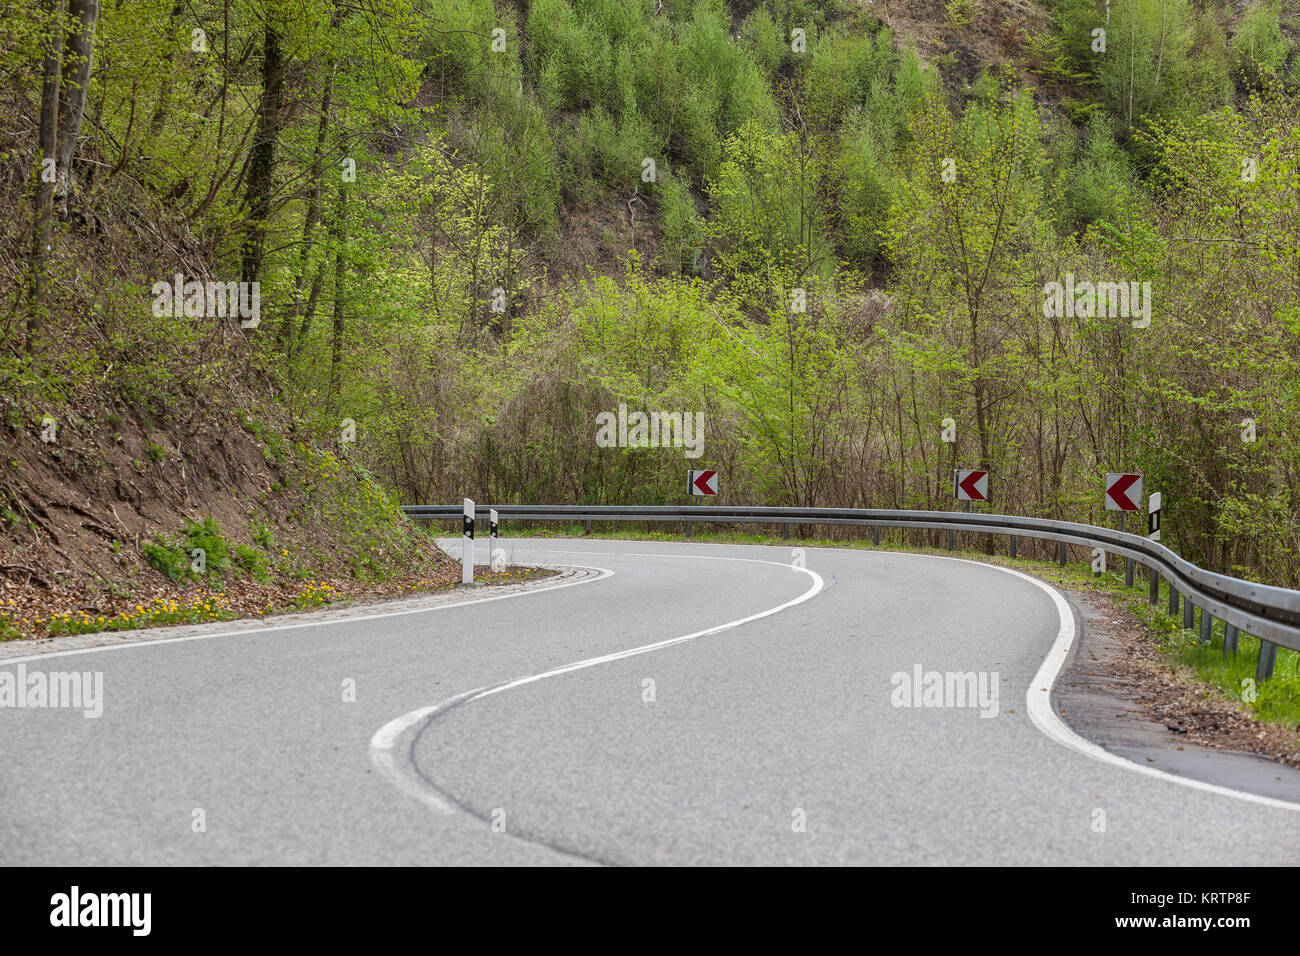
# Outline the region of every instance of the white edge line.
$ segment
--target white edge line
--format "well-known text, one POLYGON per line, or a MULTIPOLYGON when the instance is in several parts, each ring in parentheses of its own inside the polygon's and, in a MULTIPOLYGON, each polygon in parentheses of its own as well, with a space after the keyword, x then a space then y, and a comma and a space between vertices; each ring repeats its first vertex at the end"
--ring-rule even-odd
POLYGON ((289 624, 257 626, 218 632, 152 640, 139 640, 120 643, 0 659, 0 668, 13 664, 101 652, 179 643, 243 635, 259 635, 270 632, 360 622, 463 607, 557 590, 569 587, 592 583, 611 577, 616 573, 608 569, 571 565, 553 565, 557 567, 579 567, 600 572, 597 576, 551 585, 546 585, 508 593, 429 606, 368 614, 306 621, 289 624))
POLYGON ((1026 580, 1049 595, 1058 613, 1061 625, 1054 643, 1026 691, 1026 703, 1030 719, 1040 731, 1056 742, 1095 760, 1168 782, 1277 809, 1300 811, 1300 804, 1207 782, 1142 765, 1113 753, 1079 735, 1062 721, 1052 706, 1051 693, 1068 658, 1076 633, 1073 611, 1058 589, 1032 576, 1010 568, 974 561, 967 562, 993 568, 1026 580))
POLYGON ((444 814, 451 814, 454 808, 433 789, 398 771, 394 755, 399 740, 408 729, 426 719, 430 719, 458 704, 468 703, 521 686, 564 674, 643 654, 735 628, 759 619, 774 615, 811 599, 826 587, 823 578, 814 571, 780 562, 734 557, 671 555, 656 554, 644 556, 685 557, 738 561, 788 567, 808 575, 814 580, 811 587, 800 595, 782 604, 748 616, 678 637, 609 654, 585 659, 540 673, 519 678, 490 687, 471 690, 433 705, 416 709, 383 725, 371 738, 370 749, 372 764, 405 794, 444 814))

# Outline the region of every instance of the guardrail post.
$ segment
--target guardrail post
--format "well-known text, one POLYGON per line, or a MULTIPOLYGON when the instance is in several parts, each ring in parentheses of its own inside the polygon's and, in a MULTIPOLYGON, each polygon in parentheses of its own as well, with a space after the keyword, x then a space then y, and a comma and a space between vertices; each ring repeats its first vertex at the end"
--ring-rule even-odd
POLYGON ((1009 535, 1010 543, 1010 556, 1013 560, 1017 558, 1017 546, 1018 540, 1016 535, 1009 535))
POLYGON ((955 530, 949 528, 947 535, 947 549, 951 551, 955 549, 955 530))
POLYGON ((687 520, 685 523, 685 536, 688 541, 691 537, 691 521, 687 520))
POLYGON ((591 534, 591 520, 589 519, 585 521, 584 534, 589 535, 591 534))
POLYGON ((1157 605, 1159 601, 1159 597, 1160 575, 1153 566, 1148 568, 1149 588, 1149 603, 1153 606, 1157 605))
POLYGON ((1200 619, 1200 642, 1208 644, 1212 642, 1213 637, 1214 617, 1210 614, 1206 608, 1202 608, 1200 619))
POLYGON ((1225 633, 1223 647, 1223 655, 1226 659, 1230 652, 1234 657, 1238 650, 1238 641, 1239 629, 1234 625, 1229 624, 1225 622, 1225 633))
POLYGON ((1179 593, 1174 586, 1171 579, 1169 583, 1169 597, 1168 612, 1171 616, 1178 614, 1179 604, 1179 593))
POLYGON ((1194 626, 1195 622, 1196 607, 1189 598, 1184 598, 1183 609, 1183 626, 1190 629, 1194 626))
POLYGON ((1058 564, 1062 567, 1066 566, 1068 554, 1068 546, 1066 542, 1062 541, 1058 543, 1058 564))
POLYGON ((1277 645, 1260 638, 1260 648, 1256 671, 1256 682, 1261 683, 1271 677, 1274 669, 1277 649, 1277 645))
POLYGON ((783 532, 783 539, 790 539, 790 526, 788 522, 782 524, 783 532))
POLYGON ((880 525, 871 525, 873 546, 879 546, 880 542, 880 525))
POLYGON ((1134 560, 1130 557, 1125 557, 1125 579, 1126 587, 1133 587, 1135 575, 1135 565, 1134 560))

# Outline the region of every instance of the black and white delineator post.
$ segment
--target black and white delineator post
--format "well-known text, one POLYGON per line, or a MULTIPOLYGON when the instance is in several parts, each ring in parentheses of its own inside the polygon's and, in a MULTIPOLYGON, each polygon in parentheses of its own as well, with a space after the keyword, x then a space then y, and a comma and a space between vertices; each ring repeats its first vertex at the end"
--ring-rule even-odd
POLYGON ((462 584, 467 585, 473 583, 475 506, 471 499, 464 498, 463 533, 462 576, 462 584))
POLYGON ((495 509, 490 509, 489 513, 490 517, 490 536, 494 545, 498 535, 498 515, 495 509))

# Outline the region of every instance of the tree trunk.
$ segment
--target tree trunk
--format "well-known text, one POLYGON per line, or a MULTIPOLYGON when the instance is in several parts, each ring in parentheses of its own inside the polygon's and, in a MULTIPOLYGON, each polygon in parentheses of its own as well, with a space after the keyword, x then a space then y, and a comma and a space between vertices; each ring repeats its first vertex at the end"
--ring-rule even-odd
POLYGON ((66 218, 68 197, 71 190, 71 166, 85 110, 94 55, 94 38, 99 10, 99 0, 68 0, 69 29, 63 41, 62 74, 60 87, 59 140, 57 160, 59 192, 63 205, 62 213, 66 218))
POLYGON ((262 68, 262 92, 259 110, 259 129, 251 149, 245 198, 249 217, 243 246, 242 279, 247 282, 258 282, 263 263, 267 220, 270 214, 275 163, 275 154, 279 131, 284 79, 284 66, 279 28, 268 18, 262 68))
MULTIPOLYGON (((161 69, 163 77, 154 111, 148 129, 148 140, 143 145, 146 149, 149 144, 161 134, 171 103, 171 98, 174 82, 173 78, 175 46, 169 46, 162 60, 161 69)), ((169 19, 169 33, 174 31, 176 22, 184 10, 184 2, 177 2, 172 8, 169 19)))
POLYGON ((45 288, 45 274, 51 237, 51 218, 57 174, 57 152, 59 116, 60 60, 62 44, 61 29, 63 0, 43 0, 42 12, 48 24, 47 47, 43 66, 42 101, 38 142, 41 154, 36 169, 38 187, 33 221, 31 271, 27 308, 27 348, 31 352, 43 324, 42 312, 45 288), (49 168, 48 161, 54 161, 55 170, 49 168))
MULTIPOLYGON (((335 71, 337 67, 337 59, 331 58, 321 102, 321 109, 310 172, 311 191, 304 216, 303 237, 298 268, 295 274, 292 310, 277 332, 277 343, 283 350, 287 339, 288 350, 291 354, 297 345, 292 336, 292 326, 301 313, 303 285, 310 265, 310 259, 313 248, 315 230, 320 218, 322 180, 324 163, 324 154, 328 133, 335 71)), ((336 11, 331 25, 332 29, 337 27, 339 15, 336 11)), ((309 320, 304 319, 303 328, 304 333, 309 320)))
POLYGON ((344 293, 347 263, 345 246, 347 234, 346 225, 347 195, 346 186, 340 182, 337 217, 331 231, 337 242, 335 269, 334 309, 331 359, 328 395, 331 401, 334 396, 337 382, 345 324, 345 297, 344 293))

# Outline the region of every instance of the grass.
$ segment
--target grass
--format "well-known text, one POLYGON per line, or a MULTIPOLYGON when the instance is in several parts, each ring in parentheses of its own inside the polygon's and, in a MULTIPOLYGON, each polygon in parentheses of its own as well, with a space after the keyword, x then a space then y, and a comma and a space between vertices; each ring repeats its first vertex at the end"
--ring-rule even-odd
POLYGON ((18 628, 8 615, 0 614, 0 642, 22 638, 23 634, 22 630, 18 628))
MULTIPOLYGON (((1157 604, 1148 604, 1148 584, 1140 576, 1133 588, 1125 587, 1122 562, 1096 577, 1087 563, 1069 563, 1063 568, 1054 561, 1011 557, 1004 553, 919 547, 905 542, 901 531, 882 529, 880 546, 863 539, 791 538, 761 533, 693 530, 691 539, 676 531, 640 530, 631 523, 620 523, 611 531, 601 530, 598 537, 619 540, 651 540, 732 543, 808 548, 820 547, 932 554, 958 557, 1020 569, 1059 587, 1107 593, 1120 606, 1134 614, 1153 635, 1168 664, 1192 670, 1198 680, 1216 688, 1222 695, 1242 702, 1257 719, 1300 730, 1300 654, 1279 647, 1273 677, 1257 685, 1254 680, 1260 640, 1240 633, 1237 655, 1223 656, 1224 623, 1216 620, 1209 644, 1200 642, 1199 619, 1192 628, 1183 628, 1181 610, 1177 616, 1167 614, 1169 587, 1162 579, 1157 604)), ((509 530, 509 537, 584 537, 583 524, 509 530)), ((958 532, 958 543, 971 536, 958 532)), ((593 529, 608 523, 593 522, 593 529)))

